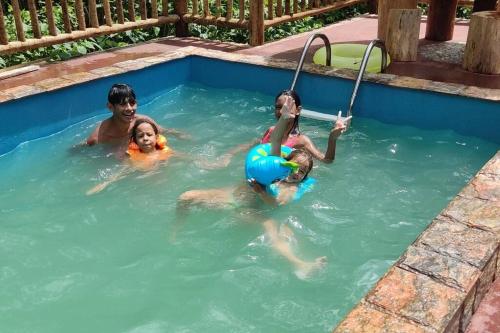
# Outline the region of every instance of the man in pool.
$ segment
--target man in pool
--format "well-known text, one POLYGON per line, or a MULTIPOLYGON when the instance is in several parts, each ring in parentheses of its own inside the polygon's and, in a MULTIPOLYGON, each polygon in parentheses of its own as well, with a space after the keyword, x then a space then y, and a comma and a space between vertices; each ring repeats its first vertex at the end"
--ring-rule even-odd
POLYGON ((162 132, 182 138, 186 138, 186 135, 176 130, 170 129, 163 129, 159 126, 150 118, 144 115, 137 114, 137 102, 135 93, 131 87, 126 84, 114 84, 111 88, 108 94, 108 99, 107 108, 111 111, 112 116, 99 123, 92 133, 86 140, 86 144, 90 146, 102 143, 107 143, 128 144, 131 131, 134 126, 136 121, 140 119, 145 119, 154 123, 162 132))

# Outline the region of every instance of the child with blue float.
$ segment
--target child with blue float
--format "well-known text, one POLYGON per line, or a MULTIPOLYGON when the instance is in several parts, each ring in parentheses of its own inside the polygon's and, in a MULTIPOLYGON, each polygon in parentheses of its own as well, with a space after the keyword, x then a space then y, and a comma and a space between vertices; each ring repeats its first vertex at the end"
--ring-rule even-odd
MULTIPOLYGON (((298 257, 292 250, 288 241, 280 233, 274 219, 266 218, 255 212, 255 197, 252 193, 257 194, 264 202, 274 205, 282 205, 298 199, 304 193, 312 190, 312 184, 307 184, 304 189, 300 188, 312 178, 308 176, 313 166, 312 156, 304 149, 293 150, 281 145, 286 136, 286 131, 294 121, 298 112, 295 102, 291 96, 287 96, 284 101, 282 109, 282 114, 270 138, 271 144, 257 146, 248 154, 246 164, 246 177, 253 191, 249 191, 249 186, 241 186, 218 189, 198 190, 191 190, 181 194, 178 200, 178 215, 177 226, 185 216, 186 210, 192 206, 201 206, 206 208, 217 209, 232 208, 245 213, 238 216, 262 220, 262 224, 271 241, 272 247, 292 264, 298 277, 303 278, 326 265, 326 257, 319 257, 312 261, 306 261, 298 257)), ((345 129, 345 125, 340 119, 335 127, 339 135, 345 129)))
MULTIPOLYGON (((278 121, 281 117, 284 104, 288 97, 292 98, 294 102, 296 111, 293 121, 288 123, 281 143, 285 146, 296 149, 302 148, 308 152, 315 159, 328 164, 332 163, 335 159, 336 147, 336 142, 339 136, 345 131, 346 127, 344 123, 350 120, 350 116, 342 121, 337 121, 332 128, 330 132, 327 144, 327 148, 325 152, 320 151, 309 137, 301 132, 299 128, 299 120, 302 107, 301 100, 298 94, 293 90, 283 90, 275 97, 274 114, 278 121)), ((229 165, 233 156, 239 152, 246 151, 257 143, 269 143, 271 136, 275 129, 275 125, 266 130, 266 131, 261 139, 248 144, 241 144, 230 150, 219 158, 219 165, 224 166, 229 165)))
MULTIPOLYGON (((298 111, 292 97, 288 96, 284 109, 283 115, 279 120, 271 136, 271 143, 258 145, 248 153, 246 161, 246 178, 252 189, 261 197, 264 202, 274 205, 282 205, 298 199, 297 193, 302 194, 311 190, 312 182, 306 191, 299 188, 308 177, 307 177, 313 166, 313 160, 310 154, 304 149, 293 150, 280 144, 285 135, 286 130, 293 121, 298 111)), ((247 203, 241 202, 240 197, 246 200, 252 196, 241 194, 249 190, 248 186, 232 188, 187 191, 179 196, 179 202, 183 205, 190 204, 203 205, 217 208, 228 206, 240 206, 247 203)), ((345 127, 340 120, 339 130, 345 127)))
MULTIPOLYGON (((274 111, 276 119, 279 120, 283 114, 285 103, 291 97, 295 106, 295 112, 293 117, 293 121, 289 122, 285 130, 282 142, 282 144, 291 148, 302 148, 312 155, 312 157, 325 163, 331 163, 335 160, 336 141, 341 134, 345 131, 346 127, 343 121, 337 121, 332 128, 329 135, 327 148, 325 153, 321 152, 307 135, 301 133, 299 127, 299 120, 302 107, 301 101, 299 95, 293 90, 284 90, 275 97, 275 109, 274 111)), ((275 127, 270 127, 261 139, 261 143, 265 143, 270 142, 271 136, 275 129, 275 127)), ((347 121, 351 118, 349 118, 344 121, 347 121)))

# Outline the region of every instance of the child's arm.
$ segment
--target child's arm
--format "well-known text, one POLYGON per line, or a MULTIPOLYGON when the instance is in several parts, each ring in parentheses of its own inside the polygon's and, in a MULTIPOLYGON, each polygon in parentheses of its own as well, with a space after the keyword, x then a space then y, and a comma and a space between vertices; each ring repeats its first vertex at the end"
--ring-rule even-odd
POLYGON ((328 144, 326 152, 323 154, 314 144, 310 138, 305 135, 301 135, 303 142, 304 147, 314 158, 326 163, 332 163, 335 158, 336 146, 336 142, 339 136, 346 130, 346 126, 345 122, 349 121, 352 117, 349 117, 343 120, 340 117, 340 112, 338 119, 332 128, 328 140, 328 144))
POLYGON ((125 166, 121 169, 115 174, 111 176, 105 181, 95 186, 86 192, 86 195, 92 195, 100 192, 106 188, 109 185, 113 183, 126 177, 132 170, 129 166, 125 166))
POLYGON ((276 125, 274 130, 271 134, 270 140, 272 149, 271 150, 271 155, 277 156, 281 156, 281 143, 283 140, 283 138, 286 134, 286 130, 291 122, 293 122, 296 115, 298 111, 295 105, 293 98, 289 96, 287 96, 281 112, 281 115, 276 125))

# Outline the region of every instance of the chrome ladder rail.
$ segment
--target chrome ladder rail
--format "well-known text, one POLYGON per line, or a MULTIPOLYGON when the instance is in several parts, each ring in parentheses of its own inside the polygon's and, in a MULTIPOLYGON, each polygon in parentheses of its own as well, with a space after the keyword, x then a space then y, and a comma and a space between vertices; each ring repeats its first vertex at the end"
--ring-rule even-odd
POLYGON ((319 33, 315 33, 309 37, 305 44, 299 61, 297 66, 293 80, 291 85, 290 90, 294 90, 299 74, 302 69, 306 54, 309 48, 313 41, 317 38, 321 38, 325 44, 326 54, 326 65, 331 67, 331 46, 328 37, 324 34, 319 33))
POLYGON ((381 39, 376 39, 369 43, 366 49, 364 54, 362 60, 356 81, 354 87, 351 97, 348 112, 346 117, 352 116, 352 110, 357 94, 360 83, 365 72, 369 57, 374 47, 377 46, 381 49, 382 54, 381 65, 381 72, 384 72, 387 67, 387 51, 385 45, 381 39))

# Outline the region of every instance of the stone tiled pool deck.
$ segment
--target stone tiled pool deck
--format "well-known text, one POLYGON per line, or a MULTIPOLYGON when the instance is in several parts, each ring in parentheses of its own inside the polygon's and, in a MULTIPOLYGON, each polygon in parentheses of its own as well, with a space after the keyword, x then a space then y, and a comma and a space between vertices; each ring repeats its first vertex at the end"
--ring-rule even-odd
MULTIPOLYGON (((429 225, 425 230, 333 332, 459 332, 464 331, 495 278, 500 275, 499 249, 500 227, 500 151, 483 167, 469 183, 429 225)), ((0 81, 0 101, 6 101, 129 71, 137 70, 158 63, 194 55, 280 68, 295 69, 296 63, 288 59, 250 54, 257 51, 242 45, 206 42, 195 39, 169 39, 125 49, 121 49, 59 63, 44 66, 41 71, 0 81)), ((366 74, 366 80, 388 85, 484 99, 500 102, 500 89, 479 87, 453 83, 447 83, 393 74, 366 74)), ((303 70, 323 75, 355 79, 355 72, 306 64, 303 70)))

